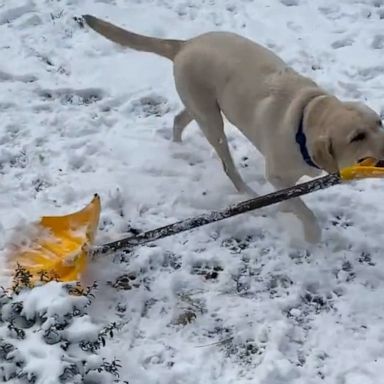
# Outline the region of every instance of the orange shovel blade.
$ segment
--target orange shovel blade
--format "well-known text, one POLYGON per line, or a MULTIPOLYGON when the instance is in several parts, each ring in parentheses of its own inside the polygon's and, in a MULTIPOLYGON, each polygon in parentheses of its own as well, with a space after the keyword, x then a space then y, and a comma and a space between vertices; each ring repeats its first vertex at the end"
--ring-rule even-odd
POLYGON ((32 284, 42 280, 42 274, 49 278, 54 278, 60 281, 66 282, 78 280, 80 276, 87 266, 88 256, 88 251, 93 242, 98 225, 101 207, 99 195, 95 195, 91 202, 84 208, 77 212, 63 216, 46 216, 41 218, 38 224, 39 228, 39 235, 35 238, 26 246, 17 246, 9 255, 9 262, 14 270, 18 265, 31 274, 30 281, 32 284))

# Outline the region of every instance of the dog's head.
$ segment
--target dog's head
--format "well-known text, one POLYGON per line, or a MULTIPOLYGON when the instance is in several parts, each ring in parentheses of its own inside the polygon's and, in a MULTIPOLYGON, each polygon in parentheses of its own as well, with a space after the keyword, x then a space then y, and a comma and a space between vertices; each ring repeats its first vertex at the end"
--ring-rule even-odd
POLYGON ((342 168, 355 164, 360 160, 367 157, 373 157, 377 159, 384 159, 384 131, 380 117, 377 113, 365 105, 357 102, 341 102, 335 98, 325 98, 312 110, 309 124, 315 127, 312 137, 310 150, 314 161, 318 166, 330 173, 336 172, 342 168))

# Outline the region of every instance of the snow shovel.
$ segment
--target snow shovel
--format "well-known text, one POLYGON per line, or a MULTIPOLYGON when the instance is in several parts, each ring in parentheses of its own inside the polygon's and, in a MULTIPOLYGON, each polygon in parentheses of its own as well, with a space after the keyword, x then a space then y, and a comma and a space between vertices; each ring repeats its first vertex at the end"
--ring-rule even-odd
POLYGON ((80 211, 64 216, 58 216, 42 217, 37 225, 39 230, 36 235, 27 245, 15 247, 9 254, 9 262, 15 270, 20 267, 28 273, 30 284, 47 281, 54 279, 64 282, 73 282, 78 280, 85 269, 90 258, 118 251, 128 252, 134 247, 228 218, 239 214, 261 208, 348 181, 373 177, 377 178, 384 177, 384 160, 378 161, 372 158, 367 158, 353 166, 343 169, 338 173, 334 173, 297 185, 262 196, 238 203, 220 211, 215 211, 158 228, 99 246, 93 246, 95 235, 98 225, 100 210, 100 199, 97 194, 88 205, 80 211))

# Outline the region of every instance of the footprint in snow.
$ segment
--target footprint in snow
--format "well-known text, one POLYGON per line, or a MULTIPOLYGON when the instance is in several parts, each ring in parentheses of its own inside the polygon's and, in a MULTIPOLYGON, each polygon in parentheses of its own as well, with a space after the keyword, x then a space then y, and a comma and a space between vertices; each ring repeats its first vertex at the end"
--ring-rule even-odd
POLYGON ((97 88, 71 89, 72 88, 59 88, 57 89, 39 89, 38 93, 41 98, 46 101, 54 101, 58 100, 62 104, 89 105, 96 102, 100 101, 105 95, 105 91, 103 89, 97 88))
POLYGON ((299 1, 297 0, 280 0, 282 4, 289 7, 293 6, 297 6, 299 5, 299 1))
POLYGON ((202 277, 206 280, 216 280, 219 276, 219 275, 224 269, 217 263, 215 262, 203 261, 201 262, 196 262, 192 265, 191 270, 191 274, 193 275, 197 275, 202 277))
POLYGON ((340 9, 340 6, 336 4, 332 4, 334 5, 324 6, 322 6, 318 7, 319 12, 320 12, 328 18, 332 19, 336 19, 338 17, 340 9))
POLYGON ((292 280, 288 275, 284 274, 275 274, 271 273, 268 277, 266 284, 267 289, 269 293, 270 297, 274 298, 286 296, 288 292, 289 287, 293 285, 293 281, 292 280))
POLYGON ((18 107, 17 104, 13 103, 14 102, 10 102, 6 101, 8 102, 0 102, 0 112, 3 112, 8 110, 17 108, 18 107))
POLYGON ((188 162, 189 165, 193 166, 197 164, 200 164, 204 162, 204 159, 196 153, 190 153, 183 151, 181 152, 176 152, 172 154, 172 158, 177 159, 183 160, 187 162, 188 162))
POLYGON ((7 72, 3 71, 0 70, 0 82, 18 82, 29 83, 34 82, 38 79, 33 75, 29 74, 23 75, 17 75, 11 74, 7 72))
POLYGON ((332 48, 337 49, 353 45, 354 41, 352 38, 347 37, 347 38, 342 39, 334 41, 331 45, 332 48))
POLYGON ((11 22, 21 17, 25 14, 29 13, 35 10, 35 6, 33 2, 29 2, 24 5, 17 7, 11 8, 5 11, 0 13, 0 25, 6 24, 11 22))
POLYGON ((384 66, 380 65, 379 65, 371 67, 365 68, 363 68, 358 70, 357 73, 361 80, 366 81, 371 80, 379 76, 384 74, 384 66))
POLYGON ((377 8, 383 7, 384 5, 384 0, 374 0, 372 3, 373 6, 377 8))
POLYGON ((379 19, 384 19, 384 9, 381 9, 377 11, 377 16, 378 14, 379 19))
POLYGON ((374 49, 383 49, 384 47, 384 35, 375 35, 370 46, 374 49))
POLYGON ((362 97, 363 93, 360 88, 359 85, 353 82, 349 83, 350 82, 345 82, 339 81, 338 83, 341 88, 345 90, 345 91, 348 95, 348 97, 351 97, 357 99, 361 97, 362 97))
POLYGON ((35 27, 39 25, 43 24, 43 19, 42 21, 41 17, 36 14, 33 14, 21 23, 18 26, 19 29, 27 29, 31 27, 35 27))
POLYGON ((155 94, 151 94, 132 101, 126 111, 130 114, 134 114, 138 117, 144 118, 152 116, 159 117, 163 116, 170 111, 170 107, 166 98, 160 95, 155 94))
POLYGON ((334 301, 337 296, 336 292, 319 292, 318 289, 311 287, 309 284, 308 287, 304 287, 298 298, 298 301, 285 309, 286 316, 295 324, 304 329, 310 329, 310 324, 313 320, 315 316, 320 314, 323 312, 328 312, 334 310, 334 301))
POLYGON ((287 27, 291 30, 295 32, 302 32, 302 27, 298 24, 294 22, 290 21, 288 22, 287 23, 287 27))

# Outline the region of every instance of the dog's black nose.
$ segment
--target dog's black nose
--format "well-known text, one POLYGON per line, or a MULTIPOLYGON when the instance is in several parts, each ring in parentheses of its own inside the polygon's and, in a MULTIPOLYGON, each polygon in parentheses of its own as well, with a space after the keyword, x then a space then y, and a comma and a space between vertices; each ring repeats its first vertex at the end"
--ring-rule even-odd
POLYGON ((358 163, 359 164, 360 164, 366 161, 367 160, 371 159, 371 157, 366 157, 362 158, 357 161, 358 163))

